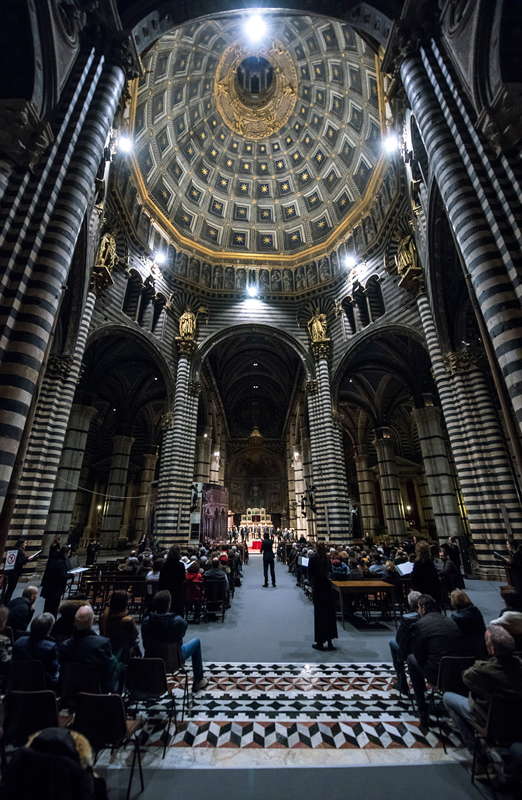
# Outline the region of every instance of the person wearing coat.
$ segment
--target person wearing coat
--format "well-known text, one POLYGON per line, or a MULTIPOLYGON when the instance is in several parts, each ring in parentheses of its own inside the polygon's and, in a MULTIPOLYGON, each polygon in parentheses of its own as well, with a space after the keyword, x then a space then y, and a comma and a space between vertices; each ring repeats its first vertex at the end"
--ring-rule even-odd
POLYGON ((335 650, 332 640, 337 638, 336 611, 335 598, 329 577, 329 561, 325 546, 321 541, 317 546, 317 551, 310 559, 308 567, 308 575, 312 588, 312 597, 314 608, 314 635, 315 641, 312 647, 318 650, 335 650), (327 648, 323 647, 327 642, 327 648))
POLYGON ((50 550, 47 564, 42 578, 41 589, 41 596, 45 598, 44 611, 51 613, 56 618, 59 606, 67 584, 68 563, 67 556, 67 548, 61 547, 57 549, 50 550))
POLYGON ((185 566, 180 559, 180 552, 176 547, 172 547, 169 551, 164 563, 160 570, 160 575, 158 583, 158 591, 169 590, 172 600, 172 612, 182 617, 184 613, 184 587, 186 571, 185 566))

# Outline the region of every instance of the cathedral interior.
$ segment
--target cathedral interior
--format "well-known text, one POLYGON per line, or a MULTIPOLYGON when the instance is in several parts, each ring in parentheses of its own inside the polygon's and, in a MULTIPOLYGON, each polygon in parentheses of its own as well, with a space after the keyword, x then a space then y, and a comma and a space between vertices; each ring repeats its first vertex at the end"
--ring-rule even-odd
MULTIPOLYGON (((147 537, 166 548, 183 548, 248 522, 291 530, 311 543, 398 542, 412 536, 442 545, 457 536, 469 578, 485 588, 505 579, 503 562, 522 540, 522 288, 521 52, 522 14, 515 0, 313 0, 291 0, 265 11, 229 2, 178 3, 167 0, 6 0, 3 14, 0 83, 0 314, 0 552, 10 552, 21 538, 42 569, 54 537, 75 540, 80 557, 94 540, 106 560, 125 556, 147 537)), ((461 787, 448 797, 476 797, 461 787)))

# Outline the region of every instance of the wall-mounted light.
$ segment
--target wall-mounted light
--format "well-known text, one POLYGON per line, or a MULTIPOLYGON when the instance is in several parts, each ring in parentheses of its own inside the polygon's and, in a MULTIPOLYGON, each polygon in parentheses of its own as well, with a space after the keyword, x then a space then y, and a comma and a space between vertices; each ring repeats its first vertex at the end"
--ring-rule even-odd
POLYGON ((345 257, 344 261, 344 265, 347 269, 351 269, 355 267, 357 265, 357 261, 354 255, 350 254, 349 254, 345 257))
POLYGON ((391 155, 396 152, 399 148, 399 140, 398 136, 394 133, 388 133, 383 140, 382 145, 384 152, 391 155))
POLYGON ((247 295, 252 298, 256 298, 258 295, 258 287, 255 285, 249 285, 247 288, 247 295))
POLYGON ((162 265, 166 263, 167 257, 166 253, 162 251, 157 251, 154 255, 154 263, 157 265, 162 265))

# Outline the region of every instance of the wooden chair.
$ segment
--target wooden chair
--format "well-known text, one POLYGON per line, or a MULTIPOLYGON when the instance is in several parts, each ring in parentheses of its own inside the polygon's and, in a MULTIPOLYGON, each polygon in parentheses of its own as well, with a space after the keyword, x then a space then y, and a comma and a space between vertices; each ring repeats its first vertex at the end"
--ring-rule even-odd
MULTIPOLYGON (((484 724, 472 721, 475 737, 471 775, 471 782, 474 783, 478 758, 481 750, 483 756, 488 756, 488 750, 503 747, 508 747, 516 742, 522 741, 522 702, 502 697, 492 696, 488 708, 487 717, 484 724)), ((487 776, 490 788, 495 799, 495 795, 491 778, 487 767, 487 776)))

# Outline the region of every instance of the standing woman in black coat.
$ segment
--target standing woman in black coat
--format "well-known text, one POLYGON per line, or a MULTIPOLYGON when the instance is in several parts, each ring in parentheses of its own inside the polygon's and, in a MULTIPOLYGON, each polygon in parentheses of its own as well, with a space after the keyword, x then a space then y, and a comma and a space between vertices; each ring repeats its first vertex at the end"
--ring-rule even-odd
POLYGON ((335 650, 332 640, 337 638, 336 611, 335 597, 329 577, 329 562, 325 546, 322 542, 317 545, 317 552, 310 559, 308 567, 308 575, 312 588, 312 597, 314 608, 314 635, 315 641, 312 647, 318 650, 335 650), (323 647, 326 641, 327 647, 323 647))
POLYGON ((424 594, 430 595, 440 607, 441 597, 441 590, 439 577, 433 561, 431 557, 430 546, 427 541, 419 541, 416 546, 416 557, 412 571, 411 584, 411 588, 424 594))
POLYGON ((166 559, 160 570, 160 574, 158 584, 158 591, 165 590, 170 591, 172 599, 171 610, 176 614, 183 617, 185 609, 184 593, 185 571, 185 566, 180 560, 180 552, 176 547, 172 547, 169 551, 166 559))
POLYGON ((53 616, 57 616, 61 598, 65 590, 67 583, 68 562, 67 559, 67 548, 61 547, 58 549, 53 547, 50 551, 48 561, 43 576, 41 586, 41 594, 45 599, 44 612, 50 612, 53 616))

